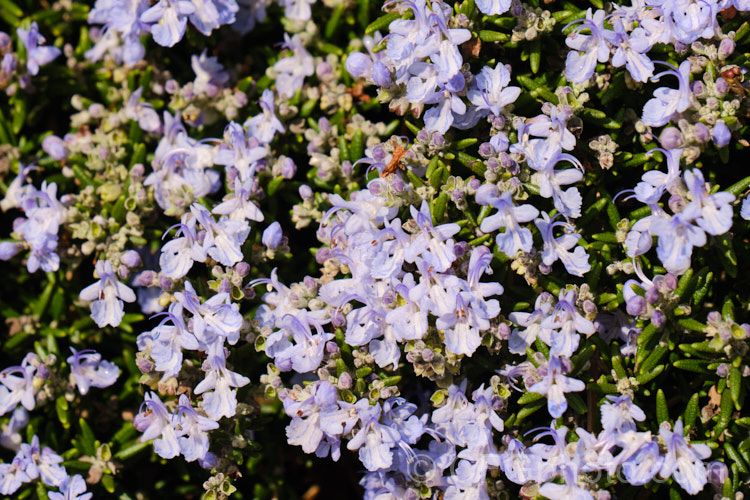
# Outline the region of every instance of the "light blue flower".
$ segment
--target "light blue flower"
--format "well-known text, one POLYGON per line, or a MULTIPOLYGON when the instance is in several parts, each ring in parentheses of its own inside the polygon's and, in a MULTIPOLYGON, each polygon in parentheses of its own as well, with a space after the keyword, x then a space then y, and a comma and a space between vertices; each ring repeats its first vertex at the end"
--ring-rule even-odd
POLYGON ((207 432, 219 427, 218 422, 205 417, 199 414, 193 407, 191 402, 185 394, 180 395, 178 406, 175 411, 175 416, 179 423, 177 427, 178 431, 180 451, 187 462, 202 459, 207 455, 209 448, 209 440, 207 432))
POLYGON ((60 492, 49 491, 48 494, 50 500, 91 500, 93 493, 87 492, 86 486, 86 482, 80 474, 74 474, 76 475, 67 477, 61 484, 59 488, 60 492))
POLYGON ((23 484, 31 480, 25 470, 30 466, 28 458, 16 456, 10 463, 0 463, 0 494, 11 495, 17 491, 23 484))
POLYGON ((124 315, 124 302, 134 302, 136 297, 132 289, 120 282, 115 274, 111 263, 107 260, 102 259, 97 262, 95 268, 95 274, 100 280, 80 291, 79 298, 85 301, 91 301, 91 316, 100 328, 107 325, 118 326, 124 315))
POLYGON ((28 31, 19 27, 16 31, 19 38, 26 48, 27 66, 28 72, 32 75, 37 75, 40 67, 49 63, 61 54, 61 50, 55 47, 39 46, 45 43, 45 39, 39 32, 37 22, 33 21, 28 31))
POLYGON ((194 388, 194 394, 203 394, 203 409, 211 419, 217 421, 223 417, 231 417, 235 415, 237 406, 236 391, 231 388, 243 387, 251 381, 247 378, 226 368, 226 361, 222 347, 220 353, 210 352, 202 367, 205 373, 204 379, 194 388))
POLYGON ((661 469, 664 462, 664 457, 660 456, 658 443, 655 441, 648 441, 639 448, 636 453, 622 463, 622 471, 629 484, 636 486, 644 485, 650 482, 661 469))
POLYGON ((479 10, 483 13, 489 15, 499 15, 504 13, 508 11, 511 5, 511 0, 476 0, 476 5, 479 10))
POLYGON ((544 243, 542 255, 542 261, 546 266, 550 266, 559 259, 571 275, 583 276, 589 271, 591 267, 588 261, 589 256, 581 246, 577 246, 573 252, 569 252, 580 241, 581 235, 574 232, 575 228, 571 223, 559 221, 555 222, 557 215, 551 219, 546 212, 542 212, 542 218, 535 219, 535 223, 541 233, 544 243), (565 230, 564 234, 558 237, 553 236, 555 227, 561 227, 565 230))
POLYGON ((142 442, 153 440, 154 451, 161 457, 166 459, 170 459, 179 455, 180 451, 175 428, 173 426, 173 419, 167 408, 155 392, 147 392, 144 396, 144 401, 138 413, 133 420, 133 424, 135 429, 143 433, 140 439, 142 442))
POLYGON ((604 30, 603 34, 609 43, 616 48, 611 60, 613 67, 621 67, 624 65, 634 80, 641 82, 646 82, 653 74, 654 64, 649 57, 645 54, 650 48, 647 40, 643 38, 630 38, 625 29, 623 21, 618 17, 611 17, 611 21, 613 30, 604 30))
POLYGON ((64 467, 60 465, 63 461, 63 458, 48 447, 41 448, 38 436, 34 435, 29 444, 21 444, 17 456, 22 456, 28 459, 26 473, 31 480, 40 478, 45 485, 53 487, 60 486, 68 476, 64 467))
POLYGON ((267 248, 272 249, 277 248, 280 244, 283 237, 283 232, 280 225, 278 221, 275 221, 264 230, 262 237, 262 242, 267 248))
POLYGON ((585 390, 585 382, 562 375, 564 366, 560 358, 556 355, 552 355, 546 367, 546 373, 542 380, 528 388, 528 391, 541 394, 546 396, 548 400, 548 412, 554 418, 560 418, 567 409, 567 402, 564 395, 567 392, 577 392, 585 390))
POLYGON ((479 74, 475 78, 475 89, 470 90, 467 94, 468 98, 477 109, 486 113, 490 112, 498 117, 505 107, 514 102, 520 94, 521 88, 513 86, 509 87, 510 79, 510 73, 508 69, 505 65, 498 63, 494 69, 487 66, 483 67, 479 74))
POLYGON ((160 45, 168 47, 172 47, 181 40, 184 35, 188 19, 187 17, 196 12, 196 7, 191 1, 185 0, 159 0, 156 4, 141 14, 140 18, 141 22, 151 25, 151 31, 154 41, 160 45))
POLYGON ((703 489, 707 481, 707 472, 703 461, 711 456, 711 449, 705 444, 689 444, 683 435, 683 424, 681 419, 675 423, 673 432, 664 427, 660 428, 659 434, 667 448, 663 464, 659 471, 659 475, 663 478, 673 477, 682 488, 691 495, 695 495, 703 489))
POLYGON ((306 50, 298 34, 291 37, 286 33, 284 34, 285 40, 284 47, 293 51, 293 54, 277 61, 273 68, 278 74, 276 81, 276 86, 277 92, 281 98, 286 99, 290 98, 304 85, 304 79, 314 73, 314 61, 312 57, 306 50))
POLYGON ((565 75, 568 81, 579 84, 583 83, 592 78, 597 62, 603 63, 608 61, 610 56, 610 46, 604 36, 605 29, 603 24, 606 13, 602 10, 598 10, 593 14, 589 7, 585 19, 577 20, 570 24, 581 23, 566 37, 566 43, 572 50, 568 54, 566 60, 565 75), (581 33, 586 28, 591 34, 587 35, 581 33))
POLYGON ((34 380, 38 365, 40 362, 34 353, 29 353, 23 360, 20 366, 14 366, 3 369, 0 373, 0 408, 0 416, 15 409, 19 403, 27 410, 31 411, 36 407, 34 380))
POLYGON ((482 232, 489 233, 501 228, 506 230, 496 236, 498 248, 509 257, 513 257, 520 251, 529 252, 533 244, 531 232, 528 228, 521 227, 521 223, 529 222, 538 216, 539 212, 536 208, 529 204, 518 206, 514 205, 511 194, 508 190, 500 195, 497 186, 490 184, 485 184, 478 189, 476 195, 477 203, 492 206, 498 209, 498 212, 483 219, 480 226, 482 232))
POLYGON ((677 76, 679 85, 677 90, 664 87, 660 87, 654 91, 654 98, 650 99, 644 106, 642 114, 642 120, 647 125, 655 127, 663 126, 670 121, 675 113, 680 113, 686 110, 693 105, 694 100, 694 96, 689 87, 691 62, 689 60, 683 62, 676 71, 672 70, 665 71, 654 76, 652 80, 657 81, 664 76, 668 75, 677 76))
POLYGON ((705 232, 699 227, 691 223, 700 215, 699 205, 691 204, 683 211, 670 217, 656 217, 651 224, 651 233, 659 237, 657 255, 667 271, 677 275, 683 274, 690 266, 693 247, 703 247, 707 241, 705 232))
POLYGON ((283 134, 285 129, 280 120, 276 117, 275 110, 275 101, 273 91, 266 88, 258 102, 263 112, 247 120, 243 125, 248 128, 250 136, 255 138, 263 144, 269 144, 277 133, 283 134))
POLYGON ((728 192, 717 192, 709 195, 710 186, 704 181, 703 173, 697 169, 684 172, 684 181, 694 201, 692 201, 700 207, 700 214, 696 221, 701 228, 709 234, 716 236, 723 234, 730 230, 733 220, 733 210, 731 203, 735 200, 735 196, 728 192))
POLYGON ((120 369, 113 363, 102 359, 101 354, 89 349, 78 351, 75 348, 69 347, 74 354, 66 359, 71 368, 71 372, 80 393, 86 395, 90 387, 104 388, 114 384, 120 373, 120 369))

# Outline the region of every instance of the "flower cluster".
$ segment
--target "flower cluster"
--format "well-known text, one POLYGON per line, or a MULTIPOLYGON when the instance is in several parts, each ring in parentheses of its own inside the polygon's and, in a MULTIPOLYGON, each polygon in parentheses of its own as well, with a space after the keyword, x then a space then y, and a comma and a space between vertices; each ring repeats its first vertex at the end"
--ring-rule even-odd
POLYGON ((646 494, 740 499, 750 468, 750 418, 744 406, 750 375, 747 264, 750 253, 750 177, 739 169, 750 147, 750 88, 746 83, 750 3, 745 0, 642 0, 592 4, 505 0, 389 0, 383 3, 345 0, 98 0, 89 6, 73 0, 38 7, 2 0, 0 50, 0 203, 8 230, 0 245, 0 263, 14 292, 1 297, 3 353, 22 362, 0 371, 1 494, 85 500, 95 496, 228 498, 236 489, 257 498, 309 496, 379 499, 605 498, 646 494), (350 481, 329 481, 299 454, 313 454, 350 481), (201 487, 188 479, 208 475, 201 487))

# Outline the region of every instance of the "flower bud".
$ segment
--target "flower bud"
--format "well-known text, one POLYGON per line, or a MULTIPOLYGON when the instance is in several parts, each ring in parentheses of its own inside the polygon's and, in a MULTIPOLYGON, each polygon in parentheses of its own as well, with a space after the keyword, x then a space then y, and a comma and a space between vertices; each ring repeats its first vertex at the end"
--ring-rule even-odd
POLYGON ((267 248, 271 249, 275 249, 280 245, 282 240, 283 234, 280 224, 276 221, 274 222, 264 230, 262 237, 262 242, 267 248))
POLYGON ((11 39, 8 34, 4 32, 0 32, 0 54, 4 54, 9 52, 11 48, 11 39))
POLYGON ((699 142, 703 143, 707 142, 710 138, 710 132, 708 128, 704 124, 699 122, 694 127, 694 133, 696 138, 699 142))
POLYGON ((668 150, 673 149, 679 148, 682 144, 683 140, 682 135, 679 129, 675 127, 666 127, 662 132, 660 136, 660 141, 663 147, 668 150))
POLYGON ((68 151, 63 140, 56 136, 50 135, 45 138, 42 142, 42 149, 56 161, 62 161, 68 157, 68 151))
POLYGON ((370 57, 360 52, 353 52, 348 55, 345 66, 347 71, 355 78, 368 77, 371 75, 373 68, 373 63, 370 57))
POLYGON ((297 171, 297 167, 292 158, 284 157, 281 164, 281 175, 286 179, 290 179, 294 177, 297 171))
POLYGON ((379 62, 375 62, 372 68, 372 78, 376 85, 380 87, 387 87, 391 85, 391 72, 383 63, 379 62))
POLYGON ((667 290, 672 291, 676 289, 678 285, 678 281, 676 276, 675 275, 671 273, 667 273, 664 277, 664 285, 667 290))
POLYGON ((166 291, 172 288, 173 284, 172 280, 167 277, 163 275, 159 277, 159 284, 160 288, 164 291, 166 291))
POLYGON ((645 293, 645 298, 648 303, 652 305, 656 305, 660 300, 660 294, 656 287, 652 287, 645 293))
POLYGON ((645 299, 639 295, 635 295, 628 300, 626 304, 626 312, 632 316, 638 316, 645 311, 645 299))
POLYGON ((299 188, 299 193, 301 197, 304 201, 312 200, 314 196, 312 189, 307 185, 302 184, 299 188))
POLYGON ((720 60, 726 59, 728 57, 735 51, 736 43, 730 37, 726 37, 721 40, 718 50, 718 56, 720 60))
POLYGON ((129 250, 122 254, 120 258, 120 262, 127 267, 131 268, 139 266, 141 264, 141 260, 140 256, 137 251, 133 250, 129 250))
POLYGON ((727 93, 729 88, 728 84, 724 78, 720 77, 715 81, 716 91, 721 95, 723 95, 727 93))
POLYGON ((234 269, 236 273, 240 276, 244 278, 245 277, 249 274, 250 270, 250 266, 248 263, 244 262, 239 262, 239 263, 235 265, 234 269))
POLYGON ((655 310, 652 315, 651 320, 652 324, 657 328, 661 327, 664 324, 666 319, 664 315, 661 311, 657 310, 655 310))
POLYGON ((714 144, 718 147, 722 147, 726 146, 729 142, 731 138, 731 133, 726 125, 723 121, 719 120, 714 127, 712 131, 712 137, 714 144))
POLYGON ((718 461, 712 461, 707 464, 708 474, 707 474, 709 482, 718 488, 722 487, 729 474, 728 468, 724 462, 718 461))
POLYGON ((353 380, 352 379, 351 375, 347 372, 343 372, 339 378, 338 385, 339 389, 348 389, 352 387, 353 380))

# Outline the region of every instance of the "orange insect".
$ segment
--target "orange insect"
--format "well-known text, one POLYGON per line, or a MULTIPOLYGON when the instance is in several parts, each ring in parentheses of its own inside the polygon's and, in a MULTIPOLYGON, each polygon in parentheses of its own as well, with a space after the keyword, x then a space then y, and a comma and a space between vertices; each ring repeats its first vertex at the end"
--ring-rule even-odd
POLYGON ((396 172, 398 168, 404 169, 404 167, 401 163, 401 161, 407 153, 406 149, 399 145, 396 148, 392 155, 391 159, 380 174, 380 177, 384 178, 396 172))
POLYGON ((364 92, 364 81, 360 80, 351 88, 347 88, 346 92, 352 95, 353 98, 359 99, 360 102, 367 103, 371 102, 371 97, 364 92))

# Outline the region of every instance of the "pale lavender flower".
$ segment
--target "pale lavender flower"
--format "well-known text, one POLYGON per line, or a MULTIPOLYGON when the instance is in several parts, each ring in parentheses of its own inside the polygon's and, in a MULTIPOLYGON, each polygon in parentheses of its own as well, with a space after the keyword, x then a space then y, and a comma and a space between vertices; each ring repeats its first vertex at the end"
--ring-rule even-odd
POLYGON ((187 17, 196 11, 196 7, 191 1, 183 0, 159 0, 156 4, 141 14, 140 21, 149 25, 154 41, 162 46, 171 47, 181 40, 184 35, 187 23, 187 17))
POLYGON ((211 419, 217 421, 223 417, 232 417, 236 412, 237 401, 236 396, 236 391, 230 388, 242 387, 250 382, 248 378, 230 370, 226 366, 226 360, 222 354, 209 353, 202 367, 206 374, 204 379, 193 389, 195 394, 207 393, 203 395, 203 408, 211 419))
POLYGON ((576 351, 580 341, 580 334, 591 335, 596 331, 592 322, 581 315, 575 305, 576 297, 574 290, 561 290, 556 304, 551 314, 542 321, 542 327, 555 330, 551 336, 551 352, 559 356, 570 357, 576 351))
POLYGON ((418 211, 413 205, 410 209, 412 217, 421 231, 412 240, 406 249, 404 259, 408 262, 414 262, 418 255, 429 262, 437 272, 444 272, 451 266, 456 257, 453 247, 454 243, 451 237, 459 232, 460 228, 457 224, 451 223, 434 226, 429 206, 426 201, 423 201, 418 211))
POLYGON ((634 80, 641 82, 646 82, 653 74, 654 64, 645 53, 651 48, 648 39, 637 37, 629 37, 626 31, 622 20, 618 17, 611 17, 611 21, 613 30, 604 30, 603 34, 609 43, 616 48, 611 60, 613 67, 620 67, 624 65, 634 80))
POLYGON ((713 194, 709 194, 709 186, 705 181, 702 172, 697 169, 684 172, 684 181, 695 203, 700 207, 700 214, 696 221, 701 228, 709 234, 716 236, 728 232, 732 225, 733 211, 731 204, 736 198, 733 194, 726 192, 718 192, 713 194))
POLYGON ((305 77, 311 76, 314 72, 314 62, 312 57, 306 50, 299 36, 295 34, 292 38, 286 33, 284 34, 285 40, 284 47, 293 51, 293 55, 283 58, 276 62, 273 68, 278 74, 276 81, 276 85, 277 91, 280 97, 286 99, 291 98, 303 85, 305 77))
POLYGON ((21 485, 31 480, 25 470, 30 466, 30 462, 28 458, 22 456, 16 455, 10 463, 0 463, 0 494, 11 495, 16 492, 21 485))
POLYGON ((61 161, 66 159, 68 155, 68 150, 64 141, 60 138, 53 135, 49 135, 42 140, 42 149, 56 161, 61 161))
MULTIPOLYGON (((204 262, 207 257, 205 249, 198 243, 197 228, 197 220, 190 212, 182 216, 181 222, 173 227, 177 227, 176 238, 168 242, 162 246, 159 262, 162 274, 173 279, 178 279, 184 277, 189 271, 195 261, 200 262, 204 262)), ((163 234, 165 236, 172 228, 163 234)))
POLYGON ((147 102, 140 102, 143 89, 139 87, 130 96, 124 110, 125 115, 129 118, 137 122, 141 129, 148 132, 158 133, 161 129, 161 120, 151 104, 147 102))
POLYGON ((635 453, 622 463, 622 470, 629 484, 636 486, 644 485, 651 481, 663 466, 664 459, 659 452, 659 444, 655 441, 649 441, 640 447, 635 453))
POLYGON ((585 82, 593 75, 597 62, 603 63, 609 61, 610 47, 603 35, 605 29, 603 25, 605 14, 604 10, 597 10, 593 15, 589 7, 585 19, 576 20, 572 23, 582 23, 566 37, 566 43, 572 50, 568 53, 566 61, 565 75, 569 82, 579 84, 585 82), (584 29, 589 29, 590 35, 581 34, 584 29))
POLYGON ((521 227, 520 223, 528 222, 534 219, 540 212, 530 204, 515 206, 510 191, 499 194, 497 186, 490 184, 485 184, 476 191, 477 204, 490 205, 498 209, 498 212, 482 220, 480 227, 481 231, 488 233, 504 227, 504 232, 498 234, 496 238, 497 244, 501 251, 511 258, 519 251, 529 252, 533 244, 531 232, 528 228, 521 227))
POLYGON ((509 349, 511 353, 522 355, 526 353, 526 349, 532 345, 537 338, 541 339, 546 345, 551 345, 553 329, 543 326, 543 321, 552 314, 554 297, 546 291, 537 296, 535 303, 535 308, 532 313, 520 312, 512 312, 509 316, 510 321, 522 327, 513 329, 510 335, 508 343, 509 349))
POLYGON ((683 61, 677 70, 665 71, 654 76, 651 80, 658 81, 662 77, 668 75, 674 76, 678 78, 679 85, 677 90, 664 87, 660 87, 654 91, 654 97, 646 103, 643 109, 642 118, 643 122, 647 125, 657 127, 662 126, 669 122, 675 113, 680 113, 688 109, 694 103, 694 96, 690 89, 690 71, 691 65, 690 61, 683 61))
POLYGON ((41 448, 38 437, 35 434, 29 444, 21 444, 17 456, 21 456, 25 458, 27 464, 26 473, 32 481, 39 477, 45 485, 55 487, 59 486, 68 476, 64 467, 59 465, 64 459, 48 447, 41 448))
POLYGON ((374 471, 383 468, 390 467, 393 461, 393 454, 391 450, 401 439, 398 431, 379 422, 381 407, 378 405, 371 407, 372 411, 366 416, 361 416, 362 427, 358 430, 347 444, 347 448, 352 451, 359 450, 359 459, 368 471, 374 471))
POLYGON ((22 407, 17 407, 14 411, 7 423, 1 425, 0 440, 0 445, 6 448, 14 451, 18 451, 23 439, 19 431, 25 428, 29 422, 29 415, 27 410, 22 407))
MULTIPOLYGON (((223 345, 224 340, 233 345, 238 341, 240 329, 243 321, 238 304, 232 303, 229 294, 225 292, 218 293, 202 303, 190 281, 184 281, 184 291, 175 293, 175 298, 186 310, 193 314, 192 320, 192 330, 195 336, 203 345, 202 349, 212 345, 223 345)), ((177 318, 179 321, 179 314, 175 314, 177 318)))
POLYGON ((26 48, 27 60, 27 69, 30 75, 37 75, 39 71, 39 67, 47 64, 53 60, 61 54, 61 50, 55 47, 47 46, 43 47, 39 45, 45 43, 45 39, 39 32, 37 22, 33 21, 28 31, 19 27, 16 31, 19 38, 26 48))
POLYGON ((521 88, 513 86, 509 87, 510 79, 510 73, 508 69, 505 65, 498 63, 494 69, 487 66, 483 67, 479 74, 475 78, 475 89, 470 90, 467 94, 468 98, 477 109, 485 113, 490 112, 496 116, 500 115, 504 107, 514 102, 520 94, 521 88))
POLYGON ((528 392, 533 392, 545 395, 548 400, 548 410, 550 415, 555 418, 559 418, 567 410, 567 402, 563 393, 570 392, 576 392, 585 390, 585 385, 582 381, 564 376, 563 374, 564 364, 558 356, 552 355, 546 367, 546 373, 541 381, 528 388, 528 392))
POLYGON ((90 24, 104 24, 94 47, 85 53, 86 60, 99 61, 108 51, 115 60, 130 66, 143 59, 146 50, 140 40, 141 36, 150 32, 149 25, 141 21, 140 17, 149 7, 149 0, 97 0, 89 13, 88 20, 90 24))
MULTIPOLYGON (((562 153, 563 137, 551 136, 546 139, 524 139, 522 143, 511 149, 525 154, 528 166, 537 172, 534 178, 539 185, 540 195, 545 198, 552 198, 556 209, 568 218, 580 217, 582 198, 577 188, 573 187, 563 191, 562 187, 577 182, 583 178, 583 168, 579 161, 569 153, 562 153), (576 168, 556 170, 557 164, 562 161, 568 161, 576 168)), ((525 136, 528 131, 523 125, 519 133, 519 137, 525 136)))
POLYGON ((746 198, 743 202, 741 208, 740 215, 743 219, 748 220, 750 220, 750 198, 746 198))
POLYGON ((177 426, 179 439, 179 444, 180 450, 186 461, 190 462, 196 460, 204 458, 207 454, 209 449, 209 441, 207 431, 215 429, 219 427, 218 422, 205 417, 199 414, 193 407, 191 402, 185 394, 181 394, 179 400, 179 404, 175 411, 175 416, 179 422, 177 426))
POLYGON ((177 377, 182 367, 183 356, 182 349, 197 350, 200 346, 195 336, 188 330, 183 317, 183 305, 179 302, 171 302, 168 312, 162 313, 165 317, 158 326, 149 332, 142 333, 137 340, 139 349, 143 350, 149 344, 151 348, 150 355, 155 363, 155 370, 163 372, 163 379, 170 377, 177 377), (172 325, 165 324, 170 320, 172 325))
POLYGON ((91 316, 100 328, 110 325, 115 327, 119 325, 124 315, 124 307, 123 302, 134 302, 136 297, 132 289, 120 282, 115 274, 111 264, 108 260, 99 260, 95 267, 95 274, 100 280, 84 289, 79 294, 80 300, 91 301, 91 316))
POLYGON ((673 477, 681 487, 691 495, 697 494, 703 489, 707 481, 707 472, 703 460, 711 456, 711 449, 706 444, 689 444, 683 435, 683 422, 679 419, 674 426, 674 431, 670 431, 665 427, 661 427, 659 433, 667 448, 667 452, 662 466, 659 471, 659 475, 663 478, 673 477))
POLYGON ((265 88, 258 103, 261 108, 261 113, 248 119, 243 125, 248 128, 250 136, 256 138, 261 144, 269 144, 273 139, 276 133, 284 133, 284 126, 276 116, 275 111, 275 103, 273 91, 265 88))
POLYGON ((207 49, 204 49, 200 55, 191 55, 191 66, 196 75, 193 85, 193 89, 196 94, 204 94, 210 97, 216 97, 228 82, 230 78, 230 74, 218 61, 216 57, 207 55, 207 49))
POLYGON ((489 15, 499 15, 507 12, 511 4, 511 0, 477 0, 476 3, 477 8, 483 13, 489 15))
POLYGON ((311 9, 311 4, 315 4, 316 0, 280 0, 279 4, 285 7, 285 11, 284 16, 294 21, 302 21, 300 22, 308 21, 311 17, 312 12, 311 9))
POLYGON ((589 271, 591 267, 588 261, 588 255, 582 246, 577 246, 573 252, 569 251, 577 244, 581 237, 581 235, 574 232, 574 228, 571 223, 563 222, 554 222, 558 215, 550 219, 546 212, 542 212, 542 219, 538 218, 534 221, 542 236, 544 243, 544 247, 542 255, 542 261, 546 266, 550 266, 559 259, 563 264, 569 273, 576 276, 583 276, 589 271), (555 237, 553 232, 555 227, 563 227, 566 232, 559 237, 555 237))
POLYGON ((315 335, 311 331, 311 324, 306 313, 302 311, 298 316, 288 315, 283 318, 280 325, 287 340, 274 347, 274 358, 280 370, 287 371, 291 369, 299 373, 306 373, 317 369, 322 361, 326 342, 333 338, 333 334, 324 332, 320 325, 313 322, 316 331, 315 335), (289 338, 293 339, 294 343, 290 342, 289 338))
POLYGON ((0 407, 0 415, 4 414, 15 409, 19 403, 27 410, 32 410, 36 407, 34 380, 39 362, 39 358, 34 353, 29 353, 24 358, 20 366, 14 366, 6 368, 0 372, 0 407))
POLYGON ((712 130, 711 135, 713 141, 717 147, 723 147, 730 143, 731 137, 731 133, 726 124, 722 120, 718 120, 714 126, 712 130))
POLYGON ((235 22, 235 14, 240 10, 236 0, 190 0, 196 7, 194 11, 188 17, 192 25, 201 33, 205 36, 209 36, 213 30, 225 24, 231 24, 235 22))
POLYGON ((705 232, 700 228, 690 223, 700 215, 700 209, 696 204, 690 204, 684 211, 674 215, 670 218, 656 218, 651 224, 651 233, 659 237, 657 255, 666 269, 676 275, 682 275, 690 266, 693 247, 703 247, 707 241, 705 232))
POLYGON ((180 454, 180 450, 175 428, 173 427, 172 416, 167 409, 156 393, 152 392, 147 392, 144 396, 144 401, 139 412, 135 417, 133 423, 134 427, 143 434, 140 439, 143 442, 153 439, 154 451, 161 457, 167 459, 173 458, 180 454))
POLYGON ((69 347, 74 354, 66 359, 71 368, 71 372, 80 393, 86 395, 90 387, 104 388, 114 384, 120 373, 119 368, 113 363, 102 359, 101 354, 89 349, 78 351, 75 348, 69 347))
POLYGON ((267 248, 272 249, 277 248, 280 244, 283 237, 283 232, 280 225, 278 221, 275 221, 264 230, 262 237, 262 242, 267 248))
POLYGON ((60 492, 48 492, 49 500, 91 500, 93 493, 87 492, 86 483, 82 476, 78 474, 68 477, 59 485, 60 492))
POLYGON ((565 481, 565 485, 549 482, 542 485, 539 489, 539 495, 549 498, 554 498, 574 500, 595 500, 589 491, 578 485, 578 469, 570 464, 562 467, 563 477, 565 481))

